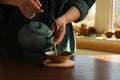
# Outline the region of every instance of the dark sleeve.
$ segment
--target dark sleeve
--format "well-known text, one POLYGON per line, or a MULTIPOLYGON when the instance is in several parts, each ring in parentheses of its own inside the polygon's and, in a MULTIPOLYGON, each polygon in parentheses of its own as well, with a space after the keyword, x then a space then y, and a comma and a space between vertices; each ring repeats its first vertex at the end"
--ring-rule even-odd
POLYGON ((13 14, 13 13, 16 8, 16 7, 8 5, 2 4, 0 4, 0 27, 2 23, 7 22, 8 22, 10 17, 15 14, 13 14))
POLYGON ((87 15, 89 10, 93 4, 94 4, 95 0, 74 0, 71 2, 71 6, 74 6, 78 8, 80 12, 81 15, 80 18, 75 21, 76 22, 83 20, 87 15))

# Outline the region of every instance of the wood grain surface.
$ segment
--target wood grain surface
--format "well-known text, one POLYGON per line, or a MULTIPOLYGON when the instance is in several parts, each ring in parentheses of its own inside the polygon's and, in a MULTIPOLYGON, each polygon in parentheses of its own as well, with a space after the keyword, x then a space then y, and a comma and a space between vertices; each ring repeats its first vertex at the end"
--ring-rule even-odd
POLYGON ((76 55, 78 56, 73 56, 71 59, 75 62, 75 66, 71 68, 59 69, 53 69, 42 66, 44 65, 42 64, 45 59, 42 57, 37 57, 39 58, 33 57, 30 58, 26 57, 12 58, 10 57, 0 57, 0 80, 120 80, 120 55, 76 55))

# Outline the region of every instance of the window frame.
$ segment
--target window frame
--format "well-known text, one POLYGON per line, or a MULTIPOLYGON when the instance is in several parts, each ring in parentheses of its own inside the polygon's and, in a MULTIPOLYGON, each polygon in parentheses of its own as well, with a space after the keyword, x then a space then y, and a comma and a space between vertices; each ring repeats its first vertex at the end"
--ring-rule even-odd
POLYGON ((114 12, 113 14, 114 8, 113 9, 114 4, 114 0, 96 0, 96 8, 95 21, 95 26, 96 30, 98 33, 102 33, 107 30, 112 30, 113 28, 113 18, 114 12))

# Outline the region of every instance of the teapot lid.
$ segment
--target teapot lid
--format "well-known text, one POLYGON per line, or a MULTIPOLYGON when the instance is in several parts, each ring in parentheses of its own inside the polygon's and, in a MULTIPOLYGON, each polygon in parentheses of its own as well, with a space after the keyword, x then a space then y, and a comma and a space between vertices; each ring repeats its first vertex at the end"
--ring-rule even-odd
POLYGON ((31 22, 28 24, 24 26, 28 27, 28 29, 34 33, 41 35, 46 35, 44 36, 49 35, 49 37, 52 33, 48 26, 43 23, 39 22, 31 22))

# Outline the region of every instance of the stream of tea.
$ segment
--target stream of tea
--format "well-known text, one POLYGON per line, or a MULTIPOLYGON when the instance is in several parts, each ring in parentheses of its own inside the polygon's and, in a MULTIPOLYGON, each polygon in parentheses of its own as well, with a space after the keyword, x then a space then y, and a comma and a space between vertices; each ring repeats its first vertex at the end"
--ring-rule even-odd
POLYGON ((57 55, 58 55, 58 51, 56 47, 56 45, 55 47, 53 42, 52 47, 53 51, 54 49, 54 54, 57 55))
POLYGON ((55 55, 58 55, 57 49, 54 45, 53 47, 55 51, 55 55))

